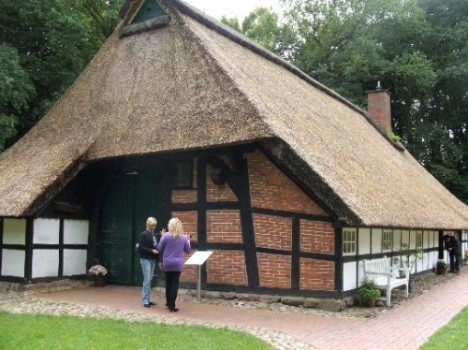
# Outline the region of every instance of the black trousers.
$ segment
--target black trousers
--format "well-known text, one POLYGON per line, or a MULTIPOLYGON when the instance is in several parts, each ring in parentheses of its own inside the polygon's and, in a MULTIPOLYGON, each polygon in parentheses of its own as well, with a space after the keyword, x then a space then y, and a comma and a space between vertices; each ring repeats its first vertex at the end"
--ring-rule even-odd
POLYGON ((457 252, 451 251, 449 252, 450 262, 450 271, 455 272, 453 271, 459 272, 460 270, 460 266, 461 254, 457 252))
POLYGON ((165 272, 166 280, 166 303, 168 307, 171 311, 175 309, 175 304, 177 297, 178 293, 179 283, 181 272, 170 271, 166 271, 168 272, 165 272))

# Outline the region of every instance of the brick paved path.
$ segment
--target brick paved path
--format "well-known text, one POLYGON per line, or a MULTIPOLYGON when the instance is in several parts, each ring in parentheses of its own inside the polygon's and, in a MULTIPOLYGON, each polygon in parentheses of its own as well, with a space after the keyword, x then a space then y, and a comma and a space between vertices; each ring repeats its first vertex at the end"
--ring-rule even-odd
POLYGON ((378 314, 376 318, 351 318, 303 313, 295 313, 262 309, 247 309, 185 301, 178 301, 179 313, 171 314, 163 307, 164 301, 160 298, 155 299, 158 304, 155 308, 145 309, 140 305, 140 289, 135 287, 123 287, 109 286, 105 288, 90 288, 65 291, 32 296, 91 305, 97 305, 120 309, 143 312, 150 314, 193 320, 237 327, 257 327, 280 331, 321 350, 359 349, 366 350, 416 350, 437 330, 445 324, 464 307, 468 305, 468 272, 465 268, 461 274, 410 300, 378 314))

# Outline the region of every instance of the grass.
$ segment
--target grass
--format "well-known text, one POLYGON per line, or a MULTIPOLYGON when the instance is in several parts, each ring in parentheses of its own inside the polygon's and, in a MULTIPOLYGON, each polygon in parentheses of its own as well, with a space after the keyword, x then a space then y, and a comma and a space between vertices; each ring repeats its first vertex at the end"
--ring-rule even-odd
POLYGON ((99 349, 182 349, 198 350, 213 349, 274 349, 269 344, 250 335, 224 328, 216 329, 198 326, 175 326, 163 325, 150 322, 129 322, 121 320, 83 318, 68 316, 58 316, 23 314, 15 314, 0 312, 0 349, 36 349, 84 349, 88 350, 99 349))
POLYGON ((468 349, 468 307, 466 307, 458 314, 446 325, 437 331, 419 350, 451 350, 468 349))

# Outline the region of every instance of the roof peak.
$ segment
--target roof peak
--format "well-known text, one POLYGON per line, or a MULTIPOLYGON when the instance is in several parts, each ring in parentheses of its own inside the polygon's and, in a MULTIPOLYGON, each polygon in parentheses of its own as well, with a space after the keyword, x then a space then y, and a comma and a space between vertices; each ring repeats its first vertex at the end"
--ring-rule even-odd
POLYGON ((121 9, 121 16, 124 16, 123 25, 119 32, 119 37, 122 37, 136 34, 155 29, 164 27, 168 25, 170 21, 170 18, 166 11, 161 4, 163 2, 156 0, 127 0, 121 9))

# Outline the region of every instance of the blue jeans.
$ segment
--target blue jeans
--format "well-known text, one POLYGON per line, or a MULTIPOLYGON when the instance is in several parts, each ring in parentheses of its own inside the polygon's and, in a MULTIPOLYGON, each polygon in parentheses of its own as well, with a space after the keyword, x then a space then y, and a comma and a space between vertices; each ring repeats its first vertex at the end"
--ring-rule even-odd
POLYGON ((143 275, 142 296, 142 300, 143 304, 149 304, 151 301, 151 284, 153 277, 156 264, 156 260, 152 259, 146 259, 140 258, 140 261, 142 269, 143 275))

